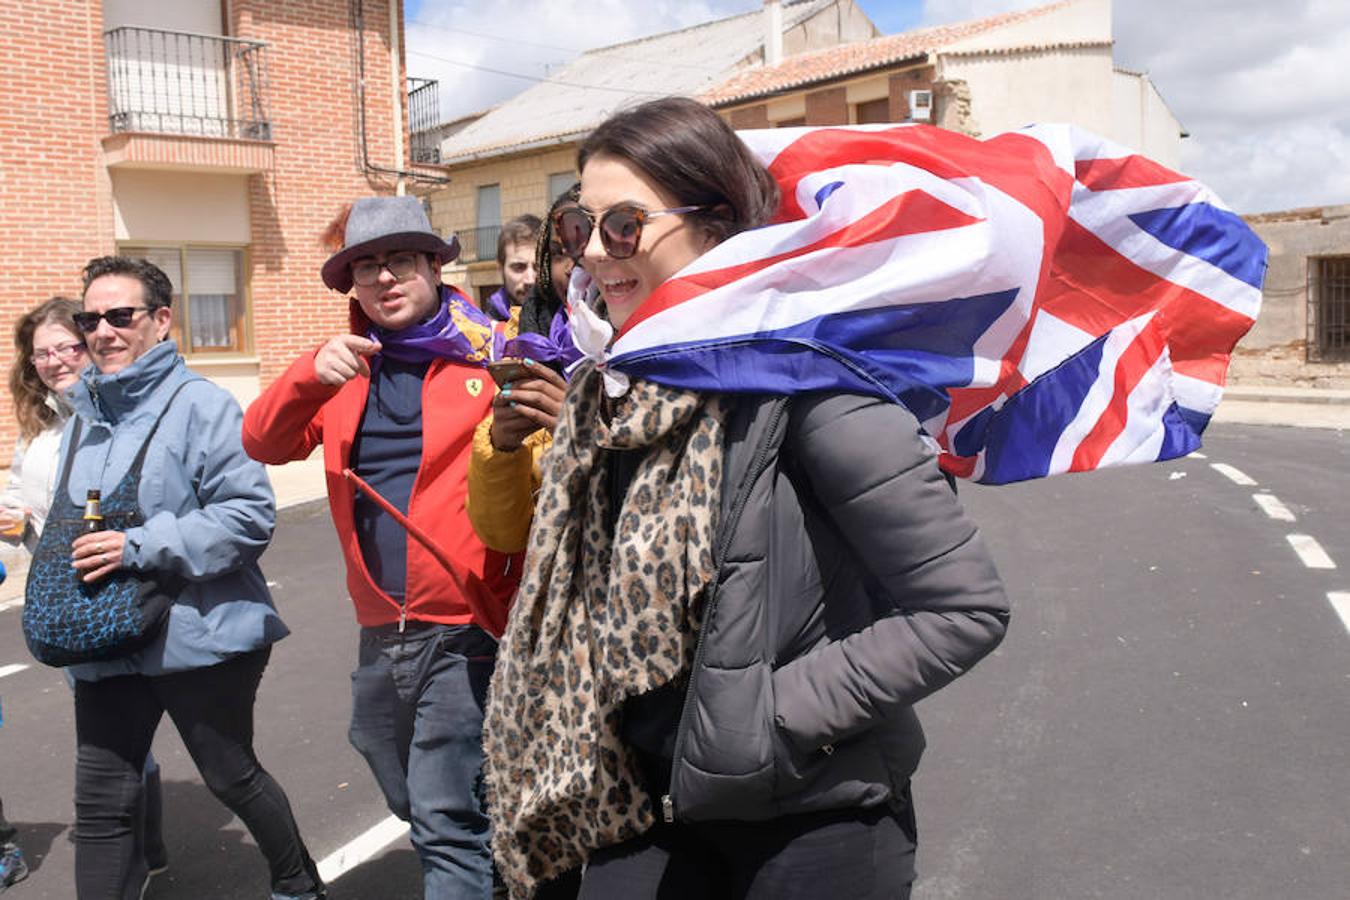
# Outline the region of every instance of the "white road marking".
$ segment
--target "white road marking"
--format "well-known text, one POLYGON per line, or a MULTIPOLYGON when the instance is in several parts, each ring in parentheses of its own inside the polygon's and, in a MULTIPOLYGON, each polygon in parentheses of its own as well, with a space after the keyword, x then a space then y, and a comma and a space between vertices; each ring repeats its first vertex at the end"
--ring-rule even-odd
POLYGON ((1350 631, 1350 592, 1329 592, 1327 596, 1333 608, 1338 614, 1349 633, 1350 631))
POLYGON ((389 845, 407 835, 410 829, 409 824, 394 816, 390 816, 326 857, 318 863, 319 874, 323 881, 331 884, 347 872, 379 854, 389 845))
POLYGON ((1306 567, 1316 569, 1336 569, 1336 565, 1319 544, 1311 535, 1290 534, 1285 537, 1306 567))
POLYGON ((1188 458, 1193 458, 1203 460, 1208 458, 1207 455, 1198 451, 1195 451, 1189 454, 1188 453, 1188 458))
POLYGON ((11 665, 0 666, 0 678, 15 674, 30 668, 25 664, 9 664, 11 665))
POLYGON ((1259 493, 1253 495, 1253 499, 1269 518, 1279 521, 1288 522, 1296 522, 1296 517, 1278 498, 1271 494, 1259 493))
POLYGON ((1228 478, 1235 483, 1244 486, 1253 486, 1259 484, 1241 471, 1232 466, 1222 463, 1212 463, 1211 468, 1228 478))

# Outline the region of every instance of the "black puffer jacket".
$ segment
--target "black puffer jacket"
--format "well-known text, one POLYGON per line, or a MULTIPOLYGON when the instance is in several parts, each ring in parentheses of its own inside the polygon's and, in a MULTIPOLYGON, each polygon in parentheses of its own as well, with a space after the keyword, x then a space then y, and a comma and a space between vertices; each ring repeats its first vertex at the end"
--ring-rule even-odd
POLYGON ((791 398, 745 398, 729 419, 716 589, 708 608, 676 738, 669 796, 661 799, 666 817, 688 821, 722 819, 759 820, 793 813, 881 804, 905 787, 925 744, 913 704, 963 673, 1000 643, 1008 618, 1008 603, 991 558, 923 442, 915 417, 899 406, 854 395, 810 394, 791 398))

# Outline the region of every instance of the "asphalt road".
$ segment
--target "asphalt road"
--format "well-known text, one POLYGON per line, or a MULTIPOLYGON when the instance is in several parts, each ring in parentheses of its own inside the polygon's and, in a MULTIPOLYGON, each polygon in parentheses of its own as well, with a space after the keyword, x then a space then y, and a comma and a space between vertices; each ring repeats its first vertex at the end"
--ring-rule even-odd
POLYGON ((1345 525, 1350 493, 1350 436, 1343 432, 1215 425, 1199 458, 995 488, 963 487, 962 498, 985 530, 1014 601, 1013 624, 1002 647, 971 674, 920 706, 931 742, 916 782, 920 845, 918 900, 1003 900, 1033 898, 1325 900, 1350 896, 1350 634, 1328 600, 1328 592, 1350 590, 1350 531, 1345 525), (1290 533, 1311 535, 1341 569, 1308 569, 1285 538, 1290 533), (1272 519, 1252 497, 1268 491, 1295 517, 1294 523, 1272 519), (1212 466, 1231 466, 1257 484, 1239 485, 1212 466))
MULTIPOLYGON (((1350 896, 1350 703, 1350 635, 1327 595, 1350 590, 1346 569, 1309 569, 1285 536, 1311 535, 1334 563, 1350 567, 1350 530, 1343 525, 1350 498, 1350 437, 1343 432, 1215 424, 1200 458, 996 488, 962 486, 961 497, 984 530, 1014 600, 1013 626, 1002 647, 971 674, 921 705, 930 745, 916 782, 920 835, 918 900, 1008 900, 1280 898, 1315 900, 1350 896), (1295 521, 1275 520, 1253 497, 1274 495, 1295 521)), ((345 737, 356 629, 342 583, 335 540, 322 503, 285 510, 264 566, 293 635, 277 647, 258 700, 258 749, 263 762, 286 788, 315 859, 325 859, 389 817, 377 789, 345 737)), ((0 679, 4 716, 0 792, 35 871, 5 898, 72 898, 70 822, 73 744, 69 694, 60 673, 31 663, 19 634, 17 609, 0 613, 0 665, 31 664, 0 679)), ((151 884, 148 900, 266 897, 266 869, 246 833, 203 788, 169 723, 155 741, 165 775, 170 871, 151 884)), ((418 865, 404 838, 333 882, 333 900, 420 898, 418 865)))

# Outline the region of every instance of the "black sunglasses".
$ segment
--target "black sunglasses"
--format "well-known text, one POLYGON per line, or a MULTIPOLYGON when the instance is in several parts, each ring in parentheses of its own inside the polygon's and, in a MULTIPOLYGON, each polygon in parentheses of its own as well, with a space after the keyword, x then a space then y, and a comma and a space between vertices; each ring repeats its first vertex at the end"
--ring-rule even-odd
POLYGON ((102 313, 83 311, 74 313, 72 317, 77 328, 82 332, 87 334, 92 333, 97 329, 100 321, 106 319, 113 328, 126 328, 130 326, 136 313, 143 311, 149 312, 152 308, 146 307, 119 307, 110 309, 102 313))
POLYGON ((565 254, 578 259, 584 252, 594 229, 599 226, 602 246, 612 259, 628 259, 637 252, 644 224, 650 219, 665 215, 684 214, 705 209, 702 205, 685 206, 665 209, 649 210, 633 205, 614 206, 598 216, 579 206, 569 206, 555 212, 553 218, 553 230, 565 254))

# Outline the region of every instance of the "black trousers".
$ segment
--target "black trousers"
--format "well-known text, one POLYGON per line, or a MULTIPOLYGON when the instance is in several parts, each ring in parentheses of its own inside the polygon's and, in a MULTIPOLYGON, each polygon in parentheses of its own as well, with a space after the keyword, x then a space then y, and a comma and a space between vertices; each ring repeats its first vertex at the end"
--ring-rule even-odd
POLYGON ((582 875, 580 900, 683 900, 690 897, 723 900, 908 900, 915 873, 916 833, 911 805, 901 810, 886 807, 794 815, 764 822, 725 822, 660 824, 642 837, 594 853, 582 875))
POLYGON ((16 829, 5 819, 3 811, 3 802, 0 800, 0 844, 8 843, 14 840, 16 833, 16 829))
POLYGON ((78 749, 75 792, 76 887, 79 900, 137 900, 147 872, 137 826, 143 765, 160 719, 167 711, 209 790, 244 822, 268 862, 273 890, 298 894, 318 886, 317 870, 299 834, 288 800, 282 789, 262 767, 253 751, 253 711, 257 689, 271 653, 269 647, 232 658, 215 666, 152 677, 132 675, 76 683, 75 700, 78 749))

